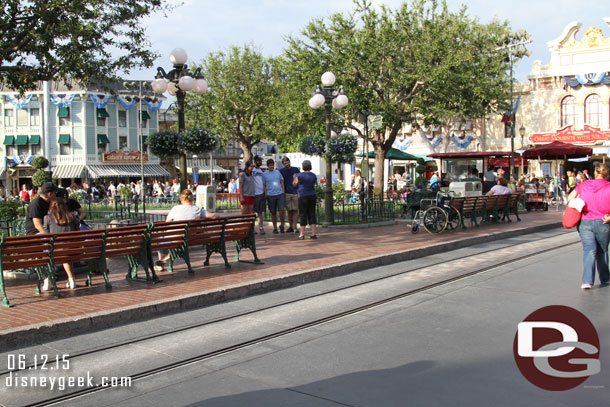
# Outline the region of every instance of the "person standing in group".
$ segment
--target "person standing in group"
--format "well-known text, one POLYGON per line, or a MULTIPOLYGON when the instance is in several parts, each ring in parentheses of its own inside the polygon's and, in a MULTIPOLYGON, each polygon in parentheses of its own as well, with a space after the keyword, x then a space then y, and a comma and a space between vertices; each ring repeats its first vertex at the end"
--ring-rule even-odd
POLYGON ((23 201, 26 202, 30 202, 30 192, 29 192, 26 184, 22 184, 22 189, 19 194, 19 198, 23 201))
POLYGON ((317 176, 311 172, 312 168, 311 162, 308 160, 302 161, 303 172, 294 175, 293 186, 298 187, 297 190, 299 202, 299 208, 301 229, 299 237, 300 241, 305 239, 305 227, 309 224, 311 228, 311 239, 317 239, 316 230, 317 221, 316 216, 316 200, 317 202, 315 187, 317 183, 317 176))
POLYGON ((279 211, 281 223, 280 228, 281 233, 285 232, 283 225, 285 216, 285 195, 284 179, 278 170, 275 170, 275 163, 273 159, 267 159, 267 171, 263 173, 264 192, 266 197, 269 210, 271 214, 274 234, 278 234, 277 221, 277 212, 279 211))
MULTIPOLYGON (((298 218, 298 211, 299 207, 298 200, 298 193, 297 189, 293 184, 294 176, 300 172, 299 168, 295 167, 291 167, 291 162, 289 158, 285 156, 282 160, 283 168, 279 170, 284 179, 285 195, 285 202, 288 218, 288 226, 287 233, 298 232, 297 224, 298 218)), ((284 220, 282 217, 280 227, 281 231, 284 227, 284 220)))
POLYGON ((258 218, 259 232, 261 234, 265 234, 265 231, 263 227, 263 217, 266 210, 266 202, 263 184, 263 171, 261 167, 262 163, 262 158, 256 154, 254 157, 254 167, 252 171, 252 175, 254 180, 255 192, 254 201, 254 210, 257 214, 258 218))
POLYGON ((582 289, 590 289, 594 283, 596 267, 602 285, 608 284, 610 277, 608 258, 608 247, 610 243, 610 200, 610 172, 606 164, 600 164, 595 169, 595 178, 581 183, 568 197, 568 203, 578 195, 585 203, 581 213, 581 220, 577 228, 582 242, 583 252, 583 262, 582 289))
POLYGON ((55 195, 57 191, 57 187, 51 182, 47 182, 42 185, 40 189, 40 195, 32 200, 28 208, 25 224, 26 234, 31 235, 41 233, 45 233, 44 228, 44 217, 48 214, 51 202, 55 199, 55 195))
POLYGON ((239 191, 239 198, 241 206, 241 214, 249 214, 254 213, 255 196, 255 190, 254 179, 252 174, 254 167, 251 161, 247 161, 245 164, 245 168, 243 172, 240 173, 239 182, 240 186, 239 191))
MULTIPOLYGON (((80 219, 76 211, 71 211, 68 207, 67 202, 67 198, 57 198, 50 203, 49 212, 44 218, 43 226, 44 232, 54 234, 80 230, 80 219)), ((74 289, 76 286, 73 273, 73 267, 72 263, 64 263, 63 266, 68 278, 66 285, 66 288, 74 289)), ((49 289, 49 278, 46 278, 43 284, 43 290, 45 291, 49 289)))
POLYGON ((569 194, 573 191, 576 186, 576 175, 575 173, 571 171, 567 171, 568 195, 569 194))

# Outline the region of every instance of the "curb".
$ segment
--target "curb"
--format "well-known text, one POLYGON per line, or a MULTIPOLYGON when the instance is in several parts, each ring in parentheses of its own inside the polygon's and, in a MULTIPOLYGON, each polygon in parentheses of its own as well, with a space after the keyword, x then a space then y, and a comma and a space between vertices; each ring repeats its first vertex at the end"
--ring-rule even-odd
POLYGON ((288 288, 311 282, 348 274, 370 268, 388 265, 466 247, 477 244, 524 235, 561 227, 561 221, 547 224, 527 227, 462 239, 454 239, 427 247, 406 250, 388 254, 384 254, 353 262, 338 263, 283 276, 270 280, 260 280, 243 285, 226 287, 214 291, 202 292, 120 308, 108 311, 103 311, 79 317, 62 319, 0 331, 0 337, 6 350, 43 343, 67 337, 101 330, 132 322, 238 299, 279 289, 288 288))

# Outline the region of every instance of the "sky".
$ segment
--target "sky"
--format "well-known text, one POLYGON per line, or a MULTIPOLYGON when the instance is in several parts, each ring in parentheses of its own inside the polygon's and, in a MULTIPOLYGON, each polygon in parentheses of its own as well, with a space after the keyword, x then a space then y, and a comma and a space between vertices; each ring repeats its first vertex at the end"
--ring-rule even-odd
MULTIPOLYGON (((279 55, 286 45, 284 37, 288 35, 299 35, 308 22, 315 18, 324 17, 336 12, 348 12, 353 9, 353 0, 224 0, 220 1, 200 0, 170 0, 167 2, 178 6, 166 17, 160 14, 149 17, 143 22, 147 27, 148 38, 152 44, 152 49, 162 55, 155 63, 154 68, 131 72, 129 79, 153 79, 158 65, 167 70, 171 69, 169 54, 173 48, 179 47, 185 49, 191 62, 200 62, 208 53, 223 50, 233 45, 241 46, 250 43, 261 49, 265 56, 279 55)), ((525 29, 531 36, 532 42, 528 47, 533 54, 528 58, 524 58, 515 65, 515 78, 520 81, 525 81, 535 59, 547 64, 551 57, 546 43, 557 38, 568 24, 574 21, 582 22, 582 26, 576 38, 580 39, 587 28, 593 26, 601 28, 605 37, 610 37, 610 29, 601 18, 610 16, 610 7, 604 6, 605 1, 579 0, 503 0, 446 0, 451 11, 458 11, 462 5, 466 5, 468 15, 485 24, 495 18, 508 21, 513 30, 525 29)), ((384 4, 391 8, 397 8, 403 0, 371 0, 374 5, 384 4)))

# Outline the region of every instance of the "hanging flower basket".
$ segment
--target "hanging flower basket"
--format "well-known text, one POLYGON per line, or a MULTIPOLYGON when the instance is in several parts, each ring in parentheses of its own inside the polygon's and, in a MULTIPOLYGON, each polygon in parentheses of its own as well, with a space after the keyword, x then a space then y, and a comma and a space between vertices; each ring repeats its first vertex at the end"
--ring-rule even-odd
POLYGON ((161 130, 161 131, 154 133, 148 137, 147 143, 151 152, 155 155, 162 158, 169 158, 177 156, 181 150, 181 144, 179 134, 170 130, 161 130))
POLYGON ((326 144, 325 140, 322 136, 318 135, 310 135, 302 138, 299 142, 299 150, 303 153, 307 155, 324 155, 326 144))
POLYGON ((207 129, 200 127, 194 127, 188 129, 181 134, 182 143, 186 151, 188 151, 193 154, 201 154, 208 153, 215 150, 219 143, 217 135, 207 129))
POLYGON ((346 163, 354 161, 354 155, 358 146, 356 137, 348 133, 343 133, 335 136, 331 137, 326 145, 326 153, 330 154, 331 161, 339 163, 346 163))

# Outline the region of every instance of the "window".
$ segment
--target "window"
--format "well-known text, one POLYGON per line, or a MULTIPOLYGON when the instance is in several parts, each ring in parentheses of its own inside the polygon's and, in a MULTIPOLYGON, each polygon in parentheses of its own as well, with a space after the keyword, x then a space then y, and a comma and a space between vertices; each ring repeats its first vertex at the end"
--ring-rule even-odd
POLYGON ((13 126, 14 124, 14 109, 9 109, 5 108, 4 113, 4 125, 8 127, 9 126, 13 126))
POLYGON ((70 155, 70 144, 68 143, 64 144, 60 144, 60 155, 70 155))
POLYGON ((561 128, 569 125, 574 125, 576 121, 576 98, 573 96, 567 96, 562 100, 561 105, 561 128))
POLYGON ((105 127, 106 123, 106 118, 102 117, 98 117, 97 120, 97 126, 100 127, 105 127))
POLYGON ((601 98, 597 94, 593 94, 588 96, 585 100, 585 123, 595 127, 600 127, 601 119, 601 98))
POLYGON ((13 145, 6 145, 6 156, 12 156, 16 155, 17 151, 17 147, 13 145))
POLYGON ((126 136, 119 136, 119 149, 122 150, 126 150, 128 147, 128 137, 126 136))
POLYGON ((69 125, 70 121, 70 109, 67 107, 61 107, 58 109, 58 113, 57 115, 59 119, 59 124, 60 126, 64 126, 69 125))
POLYGON ((101 154, 107 151, 107 149, 109 142, 107 135, 103 134, 98 134, 97 136, 98 154, 102 155, 101 154))
POLYGON ((41 148, 40 144, 36 145, 31 145, 31 154, 34 155, 40 155, 41 153, 41 148))
POLYGON ((60 117, 59 120, 59 125, 62 126, 66 126, 70 124, 70 120, 69 117, 60 117))
POLYGON ((23 109, 17 109, 17 125, 20 126, 27 126, 28 124, 28 114, 27 110, 23 109))
POLYGON ((30 109, 30 125, 35 126, 39 126, 40 124, 40 109, 38 108, 34 108, 30 109))
POLYGON ((127 111, 123 111, 121 109, 118 113, 119 128, 120 127, 127 127, 127 111))
POLYGON ((141 122, 141 128, 147 128, 147 120, 145 119, 144 118, 141 122))
POLYGON ((25 144, 26 145, 17 145, 17 154, 20 156, 28 156, 30 150, 29 145, 25 144))

